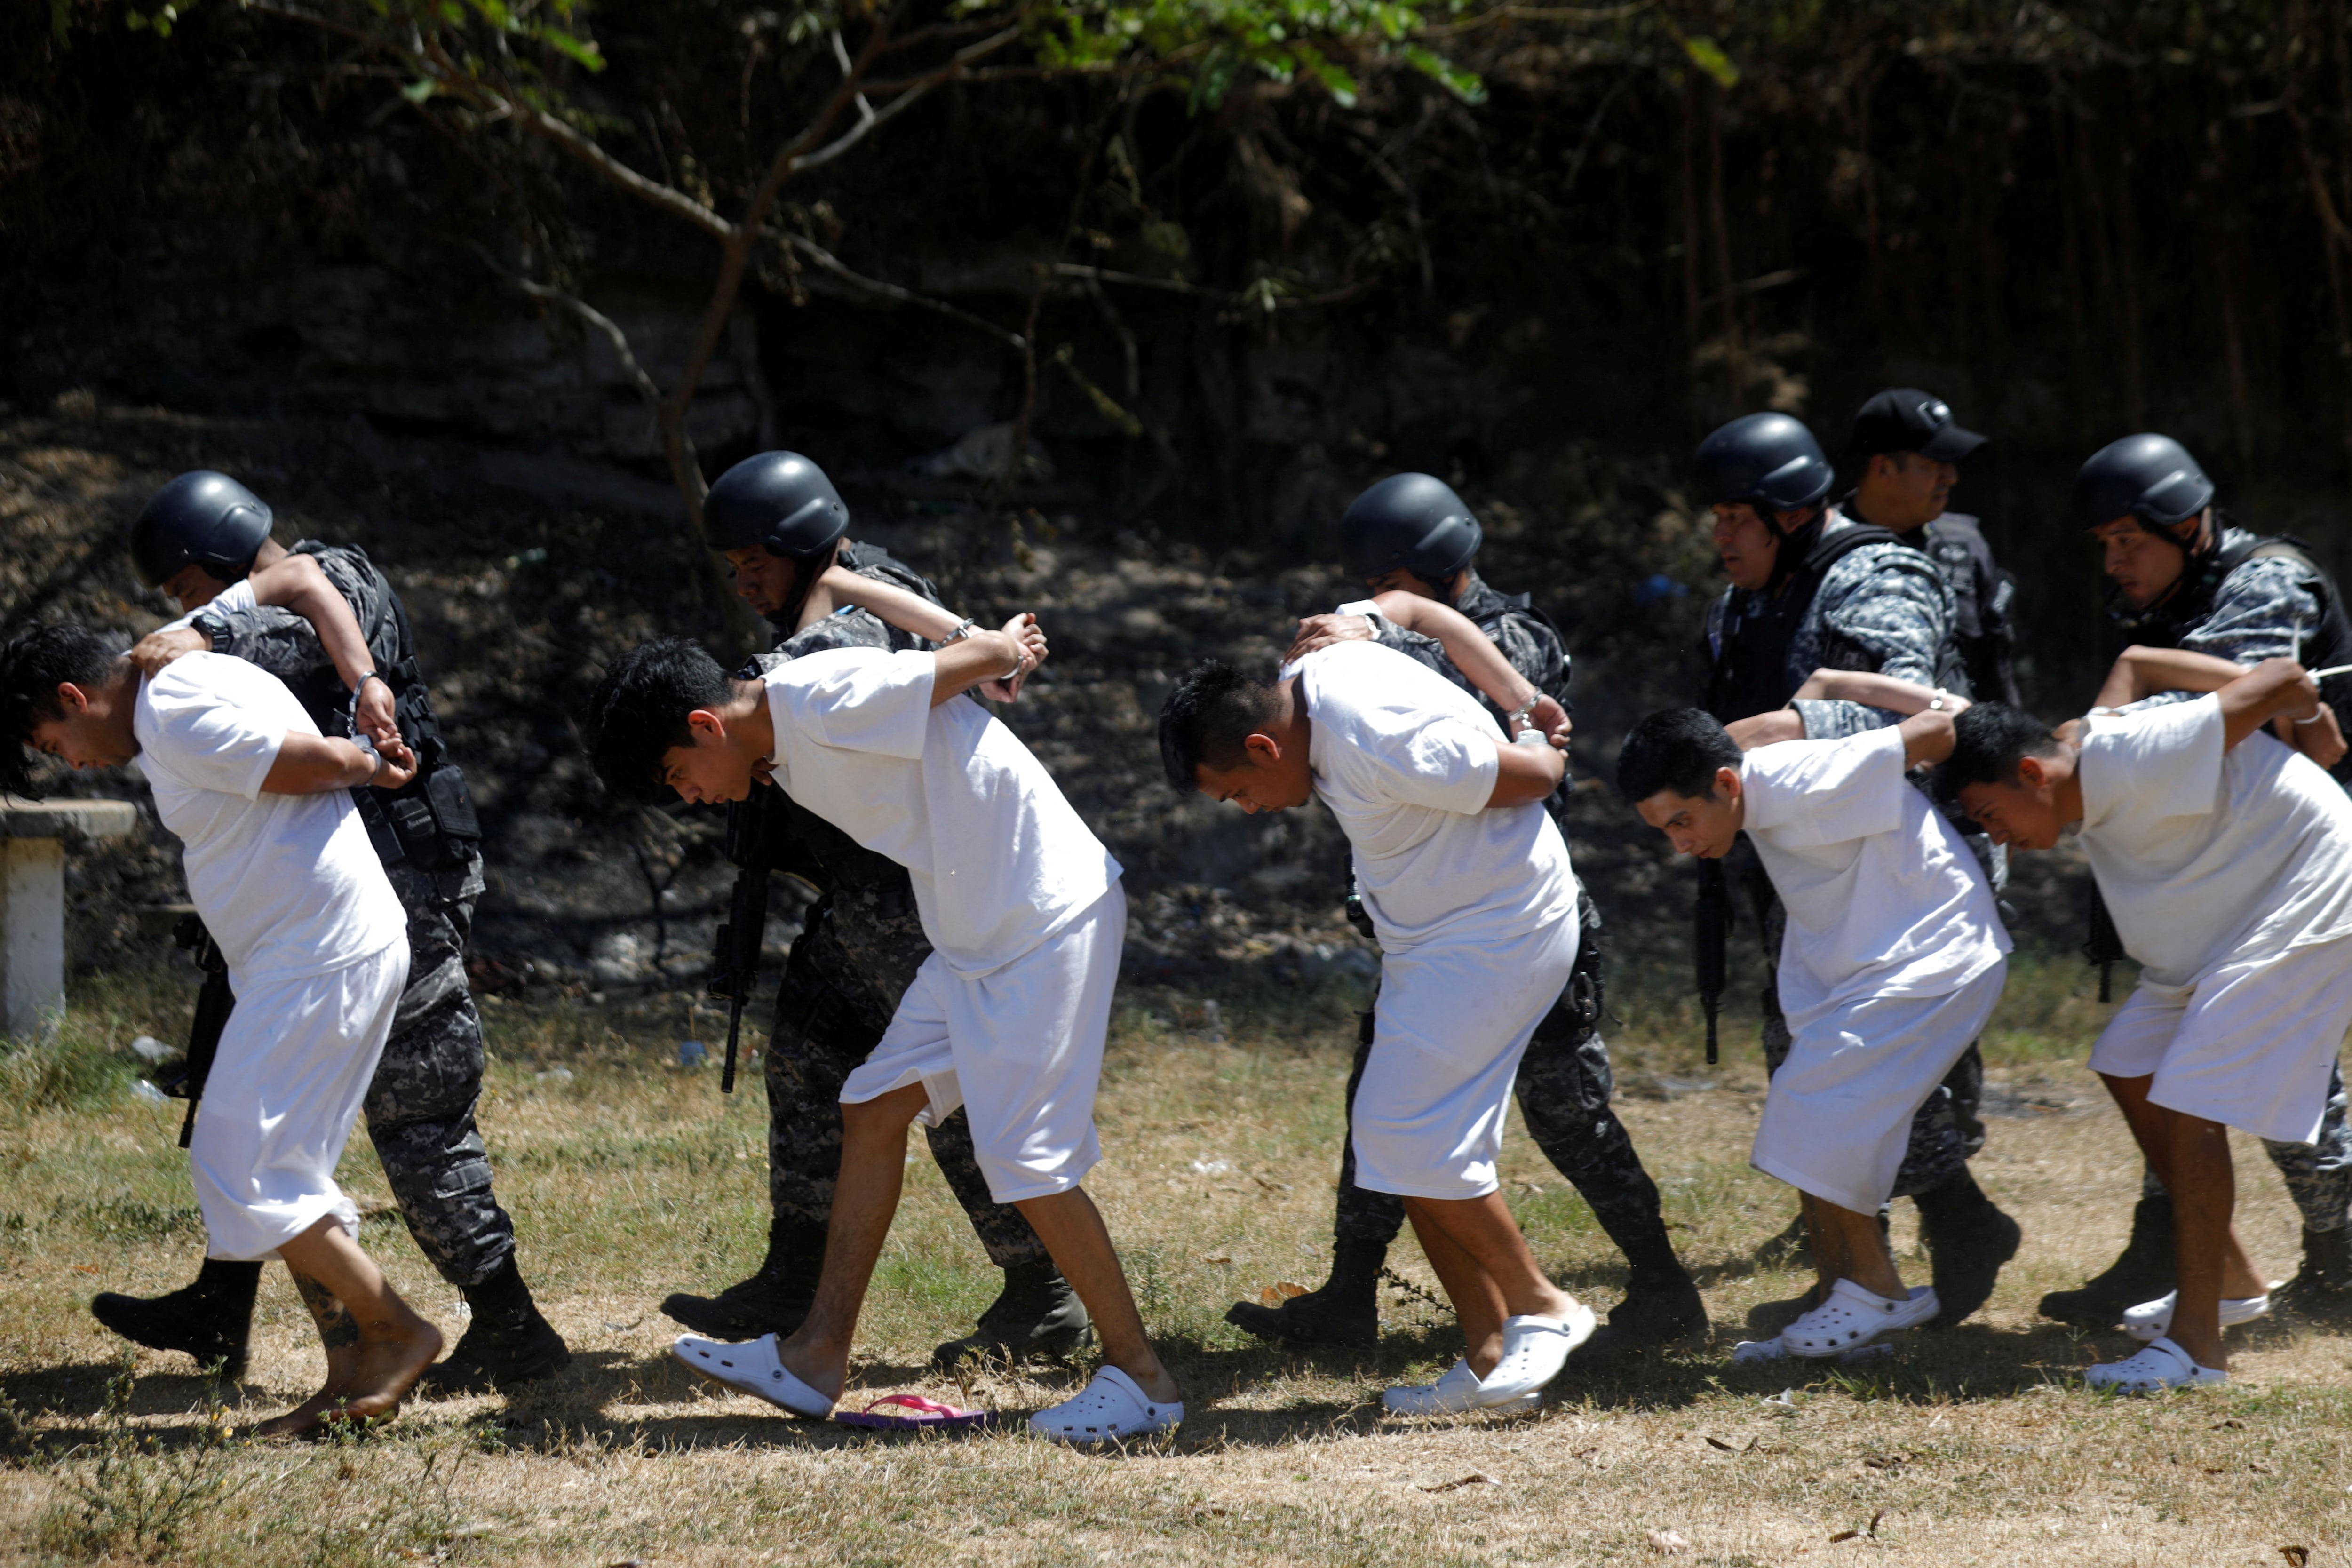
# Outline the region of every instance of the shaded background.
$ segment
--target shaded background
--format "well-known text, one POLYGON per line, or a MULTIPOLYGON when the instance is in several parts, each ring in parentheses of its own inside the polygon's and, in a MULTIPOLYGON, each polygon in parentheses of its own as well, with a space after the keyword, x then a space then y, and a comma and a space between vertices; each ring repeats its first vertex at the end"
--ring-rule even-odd
MULTIPOLYGON (((1801 414, 1835 455, 1854 405, 1884 384, 1922 384, 1992 437, 1956 493, 2021 579, 2022 680, 2045 713, 2079 702, 2113 648, 2095 560, 2062 515, 2073 468, 2106 439, 2153 426, 2188 442, 2247 527, 2296 532, 2341 567, 2352 366, 2344 271, 2352 259, 2352 71, 2341 0, 2290 5, 1700 5, 1471 8, 1428 40, 1485 79, 1483 104, 1366 57, 1353 104, 1314 87, 1246 79, 1204 103, 1176 83, 1042 81, 941 89, 848 157, 791 186, 782 219, 867 282, 764 251, 689 418, 708 473, 771 445, 807 451, 844 483, 860 535, 889 542, 975 611, 1040 607, 1057 640, 1052 679, 1012 715, 1131 869, 1142 973, 1202 983, 1239 963, 1286 978, 1358 961, 1332 907, 1342 848, 1321 815, 1257 823, 1178 800, 1158 781, 1149 723, 1170 679, 1202 651, 1270 660, 1294 617, 1348 595, 1328 563, 1337 512, 1364 483, 1404 467, 1448 477, 1487 525, 1486 576, 1538 595, 1577 656, 1580 769, 1601 774, 1633 717, 1690 693, 1688 647, 1719 574, 1681 485, 1689 448, 1715 422, 1762 406, 1801 414)), ((137 631, 163 614, 120 558, 121 530, 153 485, 190 465, 236 470, 278 506, 281 532, 362 542, 402 586, 492 836, 478 979, 594 991, 692 982, 723 875, 699 813, 614 815, 574 757, 568 713, 600 659, 656 628, 723 637, 719 603, 646 408, 607 341, 509 281, 549 279, 610 317, 664 384, 686 354, 717 247, 525 141, 415 101, 373 58, 296 24, 204 3, 163 39, 111 0, 57 0, 0 17, 0 614, 72 614, 137 631)), ((830 63, 753 5, 615 1, 590 14, 610 68, 565 80, 619 156, 729 205, 826 80, 830 63)), ((1580 796, 1579 857, 1627 947, 1664 966, 1678 962, 1686 880, 1600 791, 1580 796)), ((120 962, 140 949, 128 908, 168 894, 172 858, 152 847, 79 858, 78 963, 120 962)), ((2013 894, 2029 941, 2071 944, 2077 896, 2062 868, 2013 894)))

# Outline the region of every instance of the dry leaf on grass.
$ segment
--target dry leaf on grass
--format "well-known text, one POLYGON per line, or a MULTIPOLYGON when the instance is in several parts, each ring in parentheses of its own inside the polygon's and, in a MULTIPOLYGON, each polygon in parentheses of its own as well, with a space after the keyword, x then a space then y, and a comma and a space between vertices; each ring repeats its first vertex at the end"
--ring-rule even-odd
POLYGON ((1233 1260, 1231 1255, 1220 1253, 1204 1255, 1202 1258, 1203 1262, 1211 1264, 1230 1264, 1233 1260))
POLYGON ((1692 1544, 1676 1531, 1646 1531, 1646 1541, 1650 1551, 1662 1555, 1683 1555, 1692 1551, 1692 1544))
POLYGON ((1454 1480, 1418 1488, 1422 1491, 1433 1493, 1447 1492, 1475 1485, 1500 1485, 1495 1479, 1483 1473, 1475 1472, 1454 1480))
POLYGON ((2291 1568, 2305 1568, 2310 1557, 2310 1549, 2307 1545, 2291 1544, 2279 1546, 2276 1550, 2291 1568))
POLYGON ((1711 1436, 1704 1436, 1706 1443, 1711 1447, 1718 1450, 1726 1452, 1738 1452, 1734 1445, 1725 1442, 1711 1436))
POLYGON ((1260 1299, 1262 1305, 1271 1308, 1280 1308, 1286 1300, 1308 1294, 1307 1288, 1294 1281, 1282 1281, 1262 1289, 1260 1299))

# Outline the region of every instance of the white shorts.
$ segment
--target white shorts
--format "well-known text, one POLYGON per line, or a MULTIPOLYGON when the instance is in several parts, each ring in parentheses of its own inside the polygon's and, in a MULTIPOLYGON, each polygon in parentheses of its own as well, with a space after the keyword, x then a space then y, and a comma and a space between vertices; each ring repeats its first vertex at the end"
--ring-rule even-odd
POLYGON ((330 1215, 356 1237, 358 1212, 335 1182, 334 1172, 370 1087, 406 980, 411 952, 404 939, 362 959, 323 973, 239 988, 204 1091, 189 1151, 194 1184, 209 1235, 208 1256, 233 1261, 263 1261, 330 1215))
POLYGON ((877 1047, 845 1080, 839 1098, 842 1104, 862 1103, 919 1081, 929 1104, 918 1120, 935 1127, 961 1105, 968 1110, 978 1164, 996 1202, 1008 1204, 1071 1190, 1101 1157, 1093 1112, 1126 925, 1126 899, 1116 883, 1058 934, 1017 960, 978 977, 961 977, 935 952, 921 964, 877 1047))
POLYGON ((1980 1033, 2003 989, 2005 958, 1955 992, 1930 997, 1875 996, 1832 1006, 1794 1035, 1787 1058, 1772 1076, 1750 1159, 1755 1168, 1809 1194, 1856 1213, 1874 1213, 1891 1195, 1916 1113, 1980 1033))
POLYGON ((2089 1066, 2105 1076, 2126 1079, 2153 1076, 2150 1101, 2182 1113, 2210 1120, 2274 1142, 2312 1143, 2325 1110, 2330 1075, 2352 1016, 2352 938, 2290 950, 2275 957, 2226 965, 2188 987, 2162 986, 2144 980, 2112 1017, 2091 1053, 2089 1066))
POLYGON ((1564 919, 1508 943, 1465 947, 1425 946, 1383 955, 1373 1040, 1350 1114, 1358 1184, 1366 1189, 1410 1197, 1468 1200, 1496 1192, 1504 1121, 1517 1071, 1535 1028, 1550 1010, 1570 977, 1580 931, 1572 908, 1564 919))

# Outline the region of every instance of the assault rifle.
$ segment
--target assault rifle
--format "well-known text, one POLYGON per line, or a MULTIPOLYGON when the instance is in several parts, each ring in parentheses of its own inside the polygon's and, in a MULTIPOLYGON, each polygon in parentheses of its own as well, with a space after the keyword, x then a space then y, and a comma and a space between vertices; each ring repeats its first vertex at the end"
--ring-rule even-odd
POLYGON ((756 988, 768 908, 769 877, 773 839, 783 828, 781 797, 775 788, 755 782, 747 798, 729 805, 724 844, 725 858, 739 869, 730 898, 728 918, 717 927, 708 996, 729 1003, 730 1016, 720 1092, 731 1094, 736 1075, 741 1016, 756 988))
POLYGON ((187 1050, 177 1070, 156 1083, 160 1091, 168 1097, 184 1099, 189 1102, 178 1140, 181 1149, 190 1147, 198 1105, 215 1058, 221 1037, 235 1004, 224 957, 197 914, 182 914, 173 928, 174 945, 192 953, 205 975, 197 997, 187 1050))
POLYGON ((1727 876, 1719 860, 1701 860, 1698 865, 1699 886, 1695 909, 1694 951, 1696 959, 1697 987, 1706 1021, 1706 1062, 1711 1066, 1718 1062, 1717 1026, 1720 1000, 1727 982, 1727 941, 1733 912, 1727 876))
POLYGON ((2083 950, 2086 959, 2099 968, 2098 1001, 2104 1005, 2111 1001, 2111 977, 2113 964, 2126 956, 2120 937, 2100 891, 2095 882, 2091 891, 2087 937, 2083 950))

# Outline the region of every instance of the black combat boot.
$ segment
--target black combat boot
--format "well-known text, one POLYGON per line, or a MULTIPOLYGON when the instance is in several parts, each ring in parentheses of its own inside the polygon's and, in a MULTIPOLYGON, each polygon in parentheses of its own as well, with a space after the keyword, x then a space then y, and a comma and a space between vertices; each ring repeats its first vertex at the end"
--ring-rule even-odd
POLYGON ((1335 1241, 1333 1271, 1321 1289, 1292 1298, 1276 1309, 1247 1301, 1234 1303, 1224 1321, 1259 1338, 1292 1345, 1371 1346, 1379 1338, 1378 1284, 1388 1245, 1384 1242, 1342 1237, 1335 1241))
POLYGON ((184 1352, 193 1356, 201 1370, 220 1363, 225 1378, 241 1380, 247 1364, 248 1334, 262 1264, 207 1258, 192 1284, 158 1298, 143 1299, 111 1292, 98 1294, 89 1306, 94 1316, 112 1332, 152 1349, 184 1352))
POLYGON ((1607 1321, 1572 1355, 1575 1362, 1586 1363, 1641 1352, 1700 1332, 1708 1326, 1706 1306, 1693 1279, 1668 1247, 1662 1259, 1646 1258, 1633 1264, 1623 1300, 1610 1311, 1607 1321))
POLYGON ((1091 1323, 1086 1309, 1051 1258, 1007 1268, 1000 1296, 982 1313, 973 1334, 936 1346, 931 1363, 936 1370, 952 1371, 961 1363, 994 1356, 1011 1361, 1058 1357, 1092 1342, 1091 1323))
POLYGON ((1913 1197, 1920 1217, 1922 1238, 1931 1259, 1931 1282, 1939 1301, 1938 1315, 1926 1325, 1931 1329, 1955 1328, 1981 1307, 1991 1294, 2002 1267, 2017 1254, 2021 1239, 2021 1226, 1985 1195, 1965 1166, 1947 1183, 1913 1197))
POLYGON ((2077 1289, 2048 1293, 2037 1307, 2041 1316, 2087 1329, 2103 1330, 2116 1326, 2125 1309, 2162 1297, 2176 1288, 2177 1257, 2174 1204, 2168 1193, 2142 1196, 2136 1206, 2130 1236, 2124 1251, 2106 1269, 2077 1289))
POLYGON ((2352 1313, 2352 1228, 2340 1227, 2327 1231, 2303 1230, 2303 1264, 2294 1278, 2270 1294, 2274 1309, 2311 1317, 2340 1317, 2352 1313))
POLYGON ((539 1310, 511 1254, 492 1275, 477 1285, 460 1287, 471 1312, 468 1326, 449 1355, 427 1370, 424 1382, 436 1393, 448 1394, 490 1387, 501 1391, 548 1376, 564 1366, 570 1359, 567 1344, 539 1310))
POLYGON ((772 1218, 768 1255, 755 1274, 709 1298, 674 1292, 661 1303, 660 1311, 692 1331, 716 1340, 734 1342, 754 1340, 772 1332, 784 1338, 797 1330, 812 1307, 825 1247, 825 1227, 776 1217, 772 1218))

